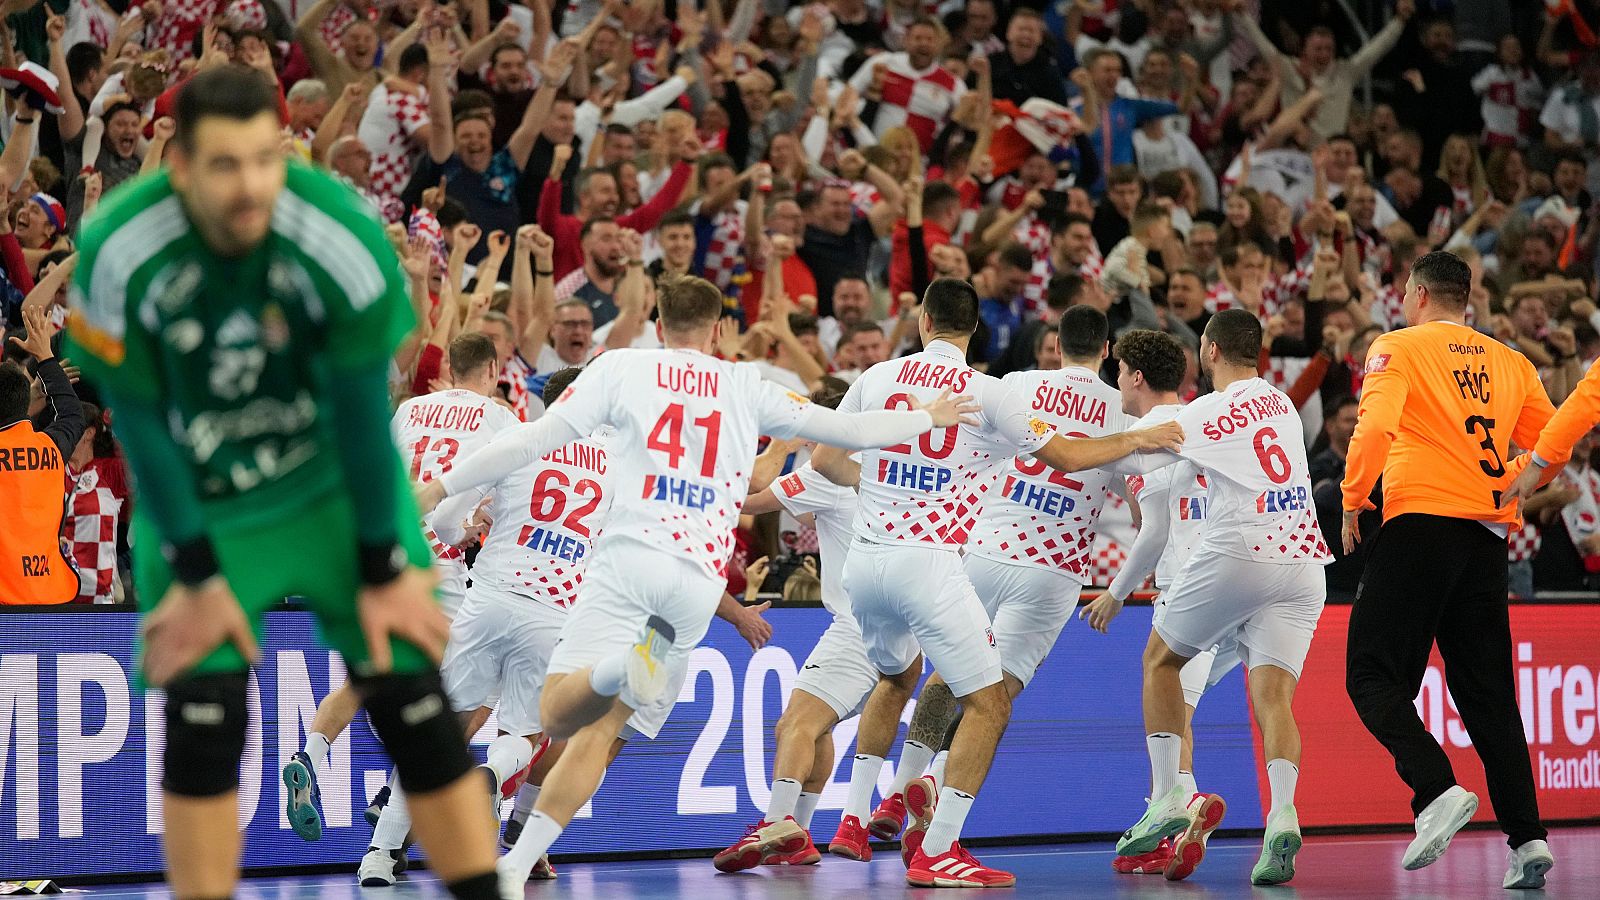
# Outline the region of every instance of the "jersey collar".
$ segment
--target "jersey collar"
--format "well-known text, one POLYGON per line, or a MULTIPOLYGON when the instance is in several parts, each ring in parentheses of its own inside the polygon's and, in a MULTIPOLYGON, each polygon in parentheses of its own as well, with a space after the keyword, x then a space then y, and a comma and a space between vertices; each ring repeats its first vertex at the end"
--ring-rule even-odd
POLYGON ((948 357, 958 361, 962 364, 966 364, 966 354, 952 343, 942 340, 934 340, 925 347, 925 352, 936 355, 948 357))

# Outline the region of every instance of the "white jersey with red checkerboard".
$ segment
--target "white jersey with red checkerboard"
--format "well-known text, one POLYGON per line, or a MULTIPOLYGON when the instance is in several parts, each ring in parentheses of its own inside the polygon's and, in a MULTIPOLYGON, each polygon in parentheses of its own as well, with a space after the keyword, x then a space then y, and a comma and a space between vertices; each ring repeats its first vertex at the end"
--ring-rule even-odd
MULTIPOLYGON (((413 483, 427 483, 450 471, 454 464, 482 448, 503 429, 518 423, 516 416, 490 398, 464 389, 448 389, 407 400, 398 407, 391 421, 391 432, 413 483)), ((461 551, 442 542, 430 527, 424 534, 436 556, 442 579, 447 581, 465 578, 466 565, 461 551)))
POLYGON ((65 533, 80 580, 80 589, 74 603, 114 603, 113 583, 117 567, 117 534, 124 502, 107 487, 101 484, 98 471, 91 467, 71 478, 70 512, 65 533))
MULTIPOLYGON (((1018 456, 1001 471, 997 490, 990 492, 966 545, 966 552, 1002 561, 1028 564, 1059 570, 1086 580, 1095 526, 1116 475, 1099 469, 1067 474, 1055 470, 1030 457, 1018 456)), ((1072 366, 1052 371, 1028 371, 1009 374, 1001 381, 1026 401, 1032 414, 1054 426, 1064 436, 1096 438, 1125 431, 1129 419, 1122 411, 1120 393, 1087 368, 1072 366)))
POLYGON ((595 550, 602 553, 625 541, 693 562, 712 578, 723 579, 734 542, 733 533, 744 500, 760 436, 793 437, 815 409, 807 399, 764 380, 756 366, 723 361, 696 351, 680 349, 622 349, 609 351, 596 358, 545 413, 560 418, 581 435, 591 435, 608 423, 616 429, 615 441, 608 443, 608 465, 613 471, 616 494, 604 536, 595 550))
POLYGON ((414 94, 393 88, 384 82, 373 90, 358 129, 358 135, 362 143, 373 154, 369 171, 371 190, 382 198, 398 197, 411 177, 413 167, 420 155, 421 148, 413 136, 429 124, 427 91, 419 88, 414 94))
POLYGON ((889 127, 906 126, 917 136, 923 153, 930 149, 937 134, 942 130, 966 89, 965 84, 936 60, 925 69, 914 69, 906 52, 896 52, 875 57, 863 64, 850 81, 863 97, 873 80, 873 68, 883 69, 882 90, 877 115, 872 125, 873 134, 882 135, 889 127))
POLYGON ((937 339, 919 353, 875 365, 858 377, 839 407, 842 412, 911 408, 912 401, 930 403, 948 388, 953 394, 971 396, 981 407, 978 425, 936 428, 907 443, 861 453, 860 508, 855 531, 857 536, 878 542, 916 542, 957 548, 965 543, 997 474, 1018 454, 1035 452, 1055 435, 1049 423, 1033 415, 1024 398, 1000 380, 970 368, 961 349, 937 339))
POLYGON ((607 451, 613 433, 605 427, 591 437, 572 442, 501 480, 488 490, 488 510, 493 523, 472 569, 474 584, 489 588, 494 594, 527 597, 544 604, 564 609, 573 604, 596 537, 600 533, 615 495, 607 451))
POLYGON ((1133 459, 1136 467, 1143 460, 1146 473, 1155 469, 1148 463, 1188 459, 1206 475, 1208 490, 1207 526, 1199 546, 1209 551, 1247 560, 1277 564, 1325 564, 1332 559, 1322 534, 1313 502, 1302 420, 1287 396, 1257 376, 1196 399, 1175 417, 1186 437, 1178 457, 1160 453, 1133 459))

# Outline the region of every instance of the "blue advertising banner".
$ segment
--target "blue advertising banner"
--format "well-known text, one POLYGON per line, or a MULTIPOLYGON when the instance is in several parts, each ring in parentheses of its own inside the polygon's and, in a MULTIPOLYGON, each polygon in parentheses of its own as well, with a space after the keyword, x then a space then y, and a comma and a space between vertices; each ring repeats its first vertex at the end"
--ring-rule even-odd
MULTIPOLYGON (((0 878, 79 876, 159 871, 162 695, 131 689, 132 613, 0 615, 0 878)), ((773 729, 799 667, 828 622, 824 609, 772 609, 773 642, 754 653, 730 628, 716 624, 693 656, 693 672, 661 737, 626 748, 598 792, 554 849, 561 853, 642 852, 722 847, 736 839, 768 803, 773 729)), ((1139 816, 1149 783, 1140 708, 1140 654, 1148 633, 1149 607, 1132 607, 1105 637, 1074 621, 1023 696, 965 832, 973 838, 1120 831, 1139 816)), ((270 613, 263 662, 250 684, 252 723, 241 773, 240 823, 247 833, 245 866, 266 867, 358 862, 371 833, 360 813, 387 776, 387 762, 362 717, 334 744, 320 782, 327 825, 322 841, 305 844, 287 827, 279 772, 282 761, 301 747, 318 700, 345 677, 339 659, 318 647, 309 614, 270 613)), ((1227 826, 1262 825, 1257 770, 1241 676, 1234 672, 1207 697, 1197 717, 1197 772, 1204 788, 1221 793, 1230 803, 1227 826)), ((836 767, 813 824, 819 843, 831 837, 845 798, 856 724, 852 719, 836 730, 836 767)), ((476 739, 481 748, 492 735, 493 720, 476 739)))

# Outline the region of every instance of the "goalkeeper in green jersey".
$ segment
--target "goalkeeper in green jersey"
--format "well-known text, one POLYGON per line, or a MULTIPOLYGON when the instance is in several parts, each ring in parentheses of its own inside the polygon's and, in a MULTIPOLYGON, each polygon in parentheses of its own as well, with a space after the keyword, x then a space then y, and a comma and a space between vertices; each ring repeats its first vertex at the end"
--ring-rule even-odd
POLYGON ((351 190, 330 176, 285 160, 274 89, 255 71, 231 64, 199 74, 179 94, 170 170, 136 180, 111 194, 82 228, 69 333, 84 374, 107 395, 139 487, 134 572, 143 614, 139 667, 146 682, 167 690, 163 806, 167 876, 178 900, 220 900, 233 894, 242 846, 236 819, 238 772, 247 729, 247 668, 255 658, 265 612, 287 595, 302 597, 316 616, 324 639, 344 656, 375 730, 393 759, 433 870, 461 900, 492 900, 499 895, 494 876, 494 829, 485 792, 435 668, 449 628, 434 602, 430 557, 388 427, 387 375, 392 354, 413 324, 403 273, 380 225, 351 190))

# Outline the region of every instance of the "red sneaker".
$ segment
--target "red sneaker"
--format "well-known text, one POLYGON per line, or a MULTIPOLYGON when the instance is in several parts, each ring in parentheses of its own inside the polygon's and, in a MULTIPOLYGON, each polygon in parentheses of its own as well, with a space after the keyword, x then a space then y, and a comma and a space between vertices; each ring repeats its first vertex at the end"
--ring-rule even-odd
POLYGON ((1133 856, 1115 856, 1112 862, 1113 870, 1120 874, 1163 874, 1174 855, 1173 842, 1172 838, 1163 838, 1155 850, 1145 854, 1133 856))
POLYGON ((805 839, 804 846, 796 852, 784 854, 769 851, 763 858, 761 864, 765 866, 804 866, 817 865, 821 859, 821 854, 813 843, 809 833, 803 832, 805 839))
POLYGON ((1193 820, 1189 829, 1178 836, 1173 845, 1173 856, 1164 871, 1166 879, 1172 881, 1182 880, 1193 873, 1205 856, 1208 837, 1221 824, 1227 806, 1222 798, 1214 794, 1196 794, 1190 803, 1189 807, 1193 820))
POLYGON ((906 816, 905 798, 903 794, 897 793, 884 799, 874 811, 869 820, 868 826, 872 836, 885 841, 892 841, 901 832, 906 816))
POLYGON ((920 849, 927 829, 932 822, 938 795, 936 783, 930 776, 923 776, 909 783, 905 790, 905 811, 912 819, 906 826, 901 842, 901 854, 904 863, 909 870, 914 854, 920 849))
POLYGON ((869 833, 855 816, 845 816, 829 845, 829 850, 831 854, 863 862, 870 861, 872 857, 872 851, 868 843, 869 833))
POLYGON ((907 880, 910 885, 922 887, 1012 887, 1017 882, 1013 874, 985 866, 961 847, 958 840, 943 854, 930 858, 919 848, 914 856, 907 873, 907 880))
POLYGON ((546 854, 536 863, 529 876, 530 880, 554 880, 558 877, 557 873, 546 854))
POLYGON ((770 853, 785 855, 796 853, 810 843, 805 831, 798 826, 792 817, 788 817, 777 823, 759 822, 751 826, 740 840, 714 857, 714 866, 721 872, 736 872, 751 869, 761 865, 764 857, 770 853))

